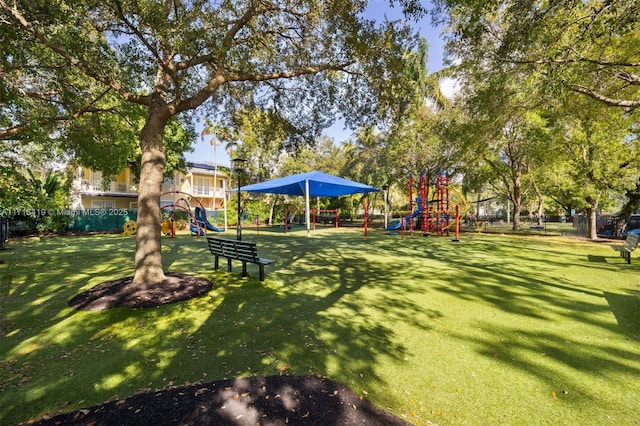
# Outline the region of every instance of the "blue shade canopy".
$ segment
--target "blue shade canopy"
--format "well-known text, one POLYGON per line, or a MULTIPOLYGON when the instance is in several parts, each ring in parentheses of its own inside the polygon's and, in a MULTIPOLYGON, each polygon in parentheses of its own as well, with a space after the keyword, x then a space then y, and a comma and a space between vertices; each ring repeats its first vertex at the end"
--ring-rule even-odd
POLYGON ((240 191, 305 196, 313 197, 326 196, 330 197, 360 193, 377 192, 377 188, 328 174, 316 171, 298 174, 259 183, 240 187, 240 191), (305 189, 307 180, 308 181, 309 194, 305 194, 305 189))

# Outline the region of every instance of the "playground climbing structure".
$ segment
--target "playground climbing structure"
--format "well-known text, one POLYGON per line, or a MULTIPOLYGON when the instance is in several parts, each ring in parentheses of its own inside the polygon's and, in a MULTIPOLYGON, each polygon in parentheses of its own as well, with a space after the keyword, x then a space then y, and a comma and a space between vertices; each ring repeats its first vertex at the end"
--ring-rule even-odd
POLYGON ((458 206, 456 206, 456 212, 454 217, 451 213, 451 206, 449 197, 450 193, 449 188, 450 180, 448 172, 442 170, 435 179, 435 185, 431 200, 429 200, 429 180, 425 170, 421 175, 418 190, 419 195, 414 201, 413 194, 414 179, 412 174, 409 174, 409 205, 410 211, 408 216, 395 223, 390 224, 387 230, 409 230, 409 235, 413 235, 414 229, 416 225, 414 221, 418 223, 418 226, 423 236, 428 236, 431 234, 436 234, 442 236, 450 236, 451 228, 455 222, 456 235, 455 242, 458 238, 459 220, 458 206), (454 219, 452 223, 452 215, 454 219))

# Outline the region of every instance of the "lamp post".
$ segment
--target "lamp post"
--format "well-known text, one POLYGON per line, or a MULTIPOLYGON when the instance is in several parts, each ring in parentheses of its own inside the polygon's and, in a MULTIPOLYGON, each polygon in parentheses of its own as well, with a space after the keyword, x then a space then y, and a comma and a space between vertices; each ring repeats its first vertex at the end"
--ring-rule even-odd
POLYGON ((389 185, 384 185, 382 188, 384 192, 384 229, 386 230, 388 226, 388 197, 389 185))
POLYGON ((237 240, 241 241, 242 237, 241 222, 241 207, 240 188, 241 184, 240 180, 241 174, 244 170, 244 164, 247 160, 240 158, 235 158, 231 160, 234 170, 237 174, 238 185, 237 206, 237 240))
POLYGON ((215 136, 211 139, 210 143, 213 147, 214 159, 214 172, 213 195, 213 207, 214 213, 217 209, 217 183, 218 171, 217 162, 216 147, 220 145, 220 141, 215 136))

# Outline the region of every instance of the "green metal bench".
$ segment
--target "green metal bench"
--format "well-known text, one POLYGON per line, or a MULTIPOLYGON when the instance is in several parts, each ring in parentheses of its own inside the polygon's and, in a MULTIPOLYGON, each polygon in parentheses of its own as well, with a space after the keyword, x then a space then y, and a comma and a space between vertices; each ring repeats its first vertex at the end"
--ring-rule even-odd
POLYGON ((211 237, 207 237, 207 243, 210 251, 215 257, 215 269, 219 269, 219 258, 223 257, 227 259, 227 268, 228 272, 232 272, 232 260, 240 260, 242 263, 242 277, 247 276, 247 262, 259 265, 259 277, 260 281, 264 281, 265 275, 264 266, 272 264, 276 262, 276 260, 262 258, 258 255, 256 242, 231 240, 222 238, 211 237))
POLYGON ((636 234, 629 233, 626 238, 624 245, 619 245, 611 246, 614 250, 619 251, 621 257, 623 257, 629 265, 631 262, 631 252, 635 250, 639 243, 640 239, 640 235, 636 234))

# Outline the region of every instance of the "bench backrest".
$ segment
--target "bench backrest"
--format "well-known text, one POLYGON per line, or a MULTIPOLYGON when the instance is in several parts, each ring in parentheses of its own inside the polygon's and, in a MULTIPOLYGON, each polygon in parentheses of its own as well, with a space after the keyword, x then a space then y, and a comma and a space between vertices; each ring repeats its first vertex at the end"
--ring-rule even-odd
POLYGON ((240 260, 252 262, 257 262, 259 258, 257 251, 256 242, 231 240, 227 239, 211 237, 207 237, 207 242, 211 253, 215 255, 230 257, 240 260))
POLYGON ((627 236, 625 243, 625 247, 626 247, 632 250, 636 248, 638 246, 640 239, 640 235, 636 234, 629 233, 627 236))

